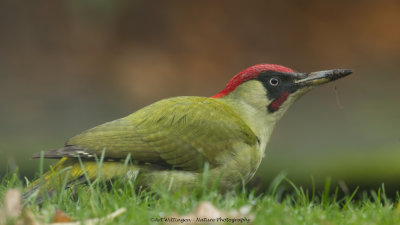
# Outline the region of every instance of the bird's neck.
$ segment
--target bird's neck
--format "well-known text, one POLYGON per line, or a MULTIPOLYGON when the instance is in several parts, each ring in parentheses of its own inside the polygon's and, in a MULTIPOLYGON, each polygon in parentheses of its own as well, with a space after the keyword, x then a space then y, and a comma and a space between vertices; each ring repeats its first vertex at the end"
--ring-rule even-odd
POLYGON ((267 107, 270 102, 269 102, 267 98, 265 89, 261 83, 256 81, 248 81, 240 86, 234 91, 219 100, 230 106, 245 123, 249 126, 260 141, 260 151, 264 153, 269 139, 277 121, 279 120, 282 115, 279 113, 269 113, 267 107))

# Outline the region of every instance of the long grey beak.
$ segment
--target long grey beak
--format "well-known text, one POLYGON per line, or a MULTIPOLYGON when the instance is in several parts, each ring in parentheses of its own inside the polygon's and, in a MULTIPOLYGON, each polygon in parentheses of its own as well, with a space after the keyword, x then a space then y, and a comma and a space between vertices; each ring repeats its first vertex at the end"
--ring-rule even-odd
POLYGON ((303 86, 314 86, 319 85, 333 81, 339 79, 348 75, 352 73, 352 70, 346 69, 332 69, 334 70, 329 70, 314 72, 307 74, 302 74, 302 79, 295 81, 296 84, 303 86))

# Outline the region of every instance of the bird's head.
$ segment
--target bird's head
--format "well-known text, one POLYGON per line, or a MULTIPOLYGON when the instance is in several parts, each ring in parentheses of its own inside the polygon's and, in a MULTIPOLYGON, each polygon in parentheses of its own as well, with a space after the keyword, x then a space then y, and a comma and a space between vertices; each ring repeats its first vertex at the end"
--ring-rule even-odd
POLYGON ((309 73, 300 73, 283 66, 272 64, 258 64, 242 71, 233 77, 224 89, 211 98, 233 99, 241 101, 252 107, 265 110, 270 114, 274 114, 279 119, 294 101, 314 87, 347 76, 353 72, 347 69, 341 69, 327 70, 309 73))

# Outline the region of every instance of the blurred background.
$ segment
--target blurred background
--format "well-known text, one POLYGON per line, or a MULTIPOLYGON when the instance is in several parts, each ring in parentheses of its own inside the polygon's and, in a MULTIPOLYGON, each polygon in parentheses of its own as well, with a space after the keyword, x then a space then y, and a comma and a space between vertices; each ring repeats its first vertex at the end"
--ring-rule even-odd
POLYGON ((144 106, 163 98, 182 95, 211 96, 221 90, 233 75, 245 68, 258 63, 281 64, 302 72, 339 68, 354 69, 354 75, 314 90, 295 103, 275 129, 255 182, 263 190, 279 172, 284 171, 297 185, 310 186, 312 176, 319 188, 329 176, 345 192, 359 186, 363 189, 379 188, 383 182, 387 191, 393 193, 400 188, 400 74, 400 1, 393 0, 371 1, 316 1, 287 0, 261 1, 88 1, 68 0, 6 1, 0 3, 0 176, 17 168, 22 177, 33 178, 39 167, 39 160, 29 159, 33 153, 62 146, 68 138, 88 128, 127 115, 144 106))

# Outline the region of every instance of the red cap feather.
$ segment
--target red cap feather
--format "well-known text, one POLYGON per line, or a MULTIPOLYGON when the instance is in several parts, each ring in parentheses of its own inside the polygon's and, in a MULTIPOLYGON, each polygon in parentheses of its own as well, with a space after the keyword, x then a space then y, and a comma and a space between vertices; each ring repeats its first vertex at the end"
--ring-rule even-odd
POLYGON ((240 85, 244 82, 251 79, 255 78, 261 73, 269 70, 273 71, 291 73, 295 72, 295 71, 289 68, 280 65, 272 64, 259 64, 248 68, 242 71, 236 75, 230 80, 225 88, 217 94, 211 97, 212 98, 220 98, 225 96, 231 92, 236 89, 236 87, 240 85))

